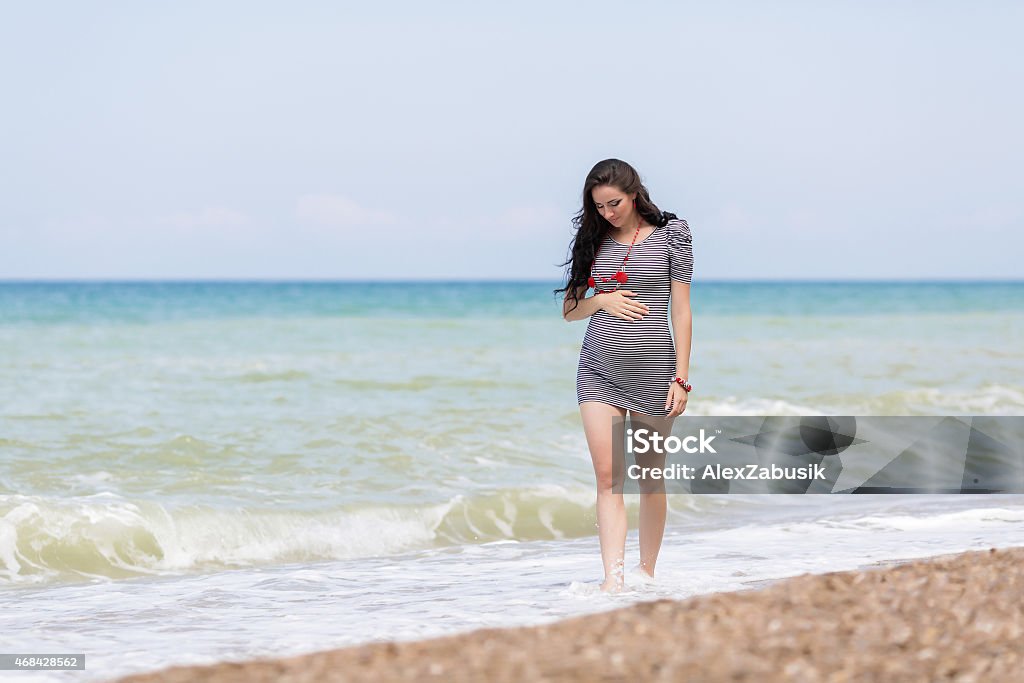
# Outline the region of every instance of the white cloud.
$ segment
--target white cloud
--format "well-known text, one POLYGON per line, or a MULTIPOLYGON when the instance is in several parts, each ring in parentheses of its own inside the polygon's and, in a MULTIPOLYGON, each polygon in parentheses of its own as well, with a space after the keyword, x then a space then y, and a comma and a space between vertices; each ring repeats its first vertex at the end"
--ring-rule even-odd
POLYGON ((829 229, 837 224, 835 220, 827 218, 815 209, 808 207, 797 207, 787 210, 781 222, 781 227, 787 230, 790 235, 799 236, 819 236, 826 235, 829 229))
POLYGON ((552 207, 544 206, 521 206, 508 208, 494 218, 494 223, 501 226, 514 228, 519 227, 550 227, 554 222, 568 220, 568 217, 562 215, 552 207))
POLYGON ((89 213, 71 217, 65 216, 44 219, 31 233, 47 238, 53 238, 66 239, 78 237, 88 240, 97 235, 116 234, 117 224, 107 216, 94 213, 89 213))
POLYGON ((976 208, 972 210, 952 215, 947 222, 956 230, 969 230, 973 233, 982 232, 991 232, 997 234, 1013 229, 1020 228, 1024 223, 1024 216, 1019 208, 1002 205, 991 205, 976 208))
POLYGON ((248 225, 250 221, 246 215, 238 211, 222 207, 207 207, 197 211, 185 212, 178 212, 161 216, 154 219, 153 224, 163 228, 171 228, 178 231, 209 230, 216 230, 220 232, 229 232, 234 228, 248 225))
POLYGON ((526 238, 569 234, 572 217, 549 206, 518 206, 508 208, 496 214, 485 217, 477 221, 477 225, 485 229, 490 237, 501 239, 506 237, 518 242, 526 238))
POLYGON ((726 205, 710 216, 708 221, 718 233, 732 235, 745 235, 756 234, 761 231, 761 224, 756 215, 737 205, 726 205))
POLYGON ((398 221, 396 215, 390 211, 370 209, 347 197, 328 194, 312 194, 301 196, 297 201, 296 214, 299 219, 310 224, 333 227, 348 228, 359 228, 386 225, 395 225, 398 221))

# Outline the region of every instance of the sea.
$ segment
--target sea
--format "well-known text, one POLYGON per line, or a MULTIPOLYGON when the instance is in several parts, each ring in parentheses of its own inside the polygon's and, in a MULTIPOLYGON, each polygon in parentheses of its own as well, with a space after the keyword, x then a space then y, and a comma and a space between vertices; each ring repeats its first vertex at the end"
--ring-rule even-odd
MULTIPOLYGON (((594 475, 575 397, 575 374, 586 321, 563 321, 557 282, 4 281, 0 294, 0 654, 85 654, 84 671, 0 671, 0 681, 100 680, 170 666, 282 656, 375 641, 417 639, 489 627, 534 625, 649 600, 755 588, 788 576, 869 567, 957 552, 1024 545, 1024 495, 669 495, 667 531, 653 582, 636 571, 638 496, 628 495, 627 591, 602 595, 594 475)), ((1024 415, 1024 282, 719 282, 692 284, 693 334, 688 415, 1024 415)))

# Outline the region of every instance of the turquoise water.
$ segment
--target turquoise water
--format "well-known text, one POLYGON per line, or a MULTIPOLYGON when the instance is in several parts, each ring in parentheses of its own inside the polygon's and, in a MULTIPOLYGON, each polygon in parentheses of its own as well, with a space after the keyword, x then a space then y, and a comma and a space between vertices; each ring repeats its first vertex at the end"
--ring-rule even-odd
MULTIPOLYGON (((0 282, 0 323, 129 322, 248 317, 439 317, 443 318, 546 317, 559 311, 559 300, 550 293, 559 283, 513 282, 250 282, 0 282)), ((1024 282, 966 282, 714 282, 694 284, 691 294, 694 310, 703 315, 827 316, 893 314, 1024 312, 1024 282)))
MULTIPOLYGON (((367 556, 451 544, 592 536, 592 474, 575 399, 575 369, 585 322, 565 323, 550 283, 0 283, 0 511, 14 532, 0 538, 0 582, 16 585, 172 571, 201 571, 254 564, 367 556)), ((691 414, 1022 414, 1024 398, 1024 283, 711 283, 694 286, 691 414)), ((680 509, 678 519, 701 513, 680 509)))
MULTIPOLYGON (((269 616, 239 631, 239 613, 254 614, 302 589, 346 596, 349 621, 324 631, 318 646, 359 641, 368 615, 382 612, 381 602, 358 599, 342 590, 346 580, 368 581, 366 568, 375 568, 372 590, 397 610, 374 637, 436 633, 483 622, 483 594, 499 584, 508 598, 533 607, 544 593, 553 601, 537 610, 496 609, 495 615, 525 620, 595 609, 585 588, 559 592, 600 578, 592 470, 575 399, 575 368, 586 322, 564 322, 554 283, 194 283, 0 283, 0 594, 10 595, 4 630, 40 633, 71 612, 83 619, 66 636, 85 648, 96 626, 84 616, 106 594, 127 595, 124 609, 143 610, 147 594, 165 596, 160 624, 184 625, 195 611, 185 596, 209 585, 226 634, 209 656, 244 655, 244 643, 282 635, 269 616), (411 617, 400 608, 419 585, 468 586, 462 605, 411 617), (18 601, 29 595, 42 612, 17 611, 18 601), (534 563, 534 572, 518 573, 516 562, 534 563)), ((1024 415, 1024 283, 696 283, 693 288, 694 331, 690 415, 1024 415)), ((726 589, 768 555, 720 554, 712 546, 727 533, 788 543, 794 510, 817 520, 800 529, 810 542, 830 543, 836 527, 859 531, 857 556, 884 559, 912 546, 926 552, 934 520, 954 502, 927 509, 924 497, 806 497, 670 496, 667 557, 684 566, 694 551, 708 562, 701 590, 726 589), (894 533, 885 539, 868 533, 880 524, 894 533)), ((1020 526, 1021 497, 960 497, 954 504, 963 509, 940 548, 950 551, 1014 538, 1020 526)), ((107 642, 136 643, 139 667, 184 660, 166 632, 142 634, 131 612, 122 612, 110 622, 107 642)), ((804 564, 768 563, 768 576, 840 566, 828 558, 810 555, 804 564)), ((670 578, 683 568, 666 562, 662 596, 692 595, 692 583, 670 578)), ((626 498, 635 536, 636 500, 626 498)))

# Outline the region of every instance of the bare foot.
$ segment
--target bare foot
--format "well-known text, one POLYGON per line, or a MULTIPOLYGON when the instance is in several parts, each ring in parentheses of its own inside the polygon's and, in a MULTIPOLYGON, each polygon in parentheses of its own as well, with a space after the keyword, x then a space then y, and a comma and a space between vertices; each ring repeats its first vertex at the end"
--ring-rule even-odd
POLYGON ((648 567, 641 562, 634 567, 630 573, 630 576, 633 584, 640 585, 645 585, 654 584, 655 580, 653 575, 653 571, 648 571, 648 567))
POLYGON ((602 592, 613 593, 617 593, 623 591, 624 587, 624 562, 622 558, 619 558, 614 561, 611 572, 606 572, 604 581, 600 588, 602 592))

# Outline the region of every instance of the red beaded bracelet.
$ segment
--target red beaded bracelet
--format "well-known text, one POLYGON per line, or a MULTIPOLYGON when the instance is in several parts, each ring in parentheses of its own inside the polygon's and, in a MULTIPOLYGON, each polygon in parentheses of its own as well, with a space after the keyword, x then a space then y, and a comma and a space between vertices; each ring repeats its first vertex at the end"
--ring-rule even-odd
POLYGON ((674 378, 674 382, 680 384, 687 393, 692 392, 692 385, 688 383, 685 379, 678 377, 674 378))

